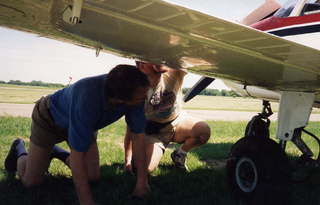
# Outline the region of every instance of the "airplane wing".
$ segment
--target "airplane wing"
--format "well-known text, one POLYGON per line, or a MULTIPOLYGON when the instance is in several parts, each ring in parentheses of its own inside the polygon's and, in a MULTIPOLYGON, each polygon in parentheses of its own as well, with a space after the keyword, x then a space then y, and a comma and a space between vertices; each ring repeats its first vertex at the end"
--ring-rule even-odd
POLYGON ((164 63, 173 68, 185 68, 192 72, 207 76, 227 79, 237 81, 247 85, 261 86, 273 90, 316 91, 319 87, 320 51, 235 23, 201 13, 194 10, 171 4, 158 0, 86 0, 81 4, 82 0, 49 0, 45 1, 31 0, 20 1, 16 0, 0 0, 0 26, 36 33, 43 36, 105 51, 121 55, 126 57, 143 59, 156 63, 164 63), (81 10, 81 23, 71 24, 68 20, 79 6, 81 10))

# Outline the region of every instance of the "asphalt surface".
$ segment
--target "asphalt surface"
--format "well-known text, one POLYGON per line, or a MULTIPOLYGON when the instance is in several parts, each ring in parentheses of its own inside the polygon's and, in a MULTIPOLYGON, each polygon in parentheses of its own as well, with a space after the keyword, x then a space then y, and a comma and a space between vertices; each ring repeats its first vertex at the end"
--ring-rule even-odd
MULTIPOLYGON (((257 114, 257 112, 253 112, 231 111, 224 111, 204 110, 185 110, 187 113, 194 117, 196 117, 204 120, 227 121, 246 121, 250 120, 253 116, 257 114)), ((31 117, 32 110, 34 106, 34 104, 16 104, 0 103, 0 116, 12 116, 31 117)), ((311 114, 310 121, 320 121, 320 114, 311 114)), ((275 113, 269 118, 273 121, 277 119, 277 113, 275 113)))

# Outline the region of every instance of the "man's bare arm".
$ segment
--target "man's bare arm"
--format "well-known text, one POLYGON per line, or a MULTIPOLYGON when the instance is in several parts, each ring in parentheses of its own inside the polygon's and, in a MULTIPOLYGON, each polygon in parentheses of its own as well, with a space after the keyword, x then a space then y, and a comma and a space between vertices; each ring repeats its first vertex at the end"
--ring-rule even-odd
POLYGON ((188 74, 187 70, 185 69, 174 69, 166 66, 164 67, 168 68, 168 72, 171 72, 182 76, 183 77, 187 74, 188 74))
POLYGON ((133 156, 135 160, 135 165, 137 169, 137 180, 135 189, 133 193, 133 195, 140 197, 145 197, 148 193, 150 190, 148 183, 148 179, 147 177, 148 173, 147 171, 146 156, 145 135, 146 134, 138 134, 132 133, 132 146, 133 156))
POLYGON ((132 172, 132 166, 131 162, 132 158, 132 140, 131 138, 132 132, 131 132, 129 127, 127 126, 126 132, 124 140, 124 144, 125 158, 125 163, 124 167, 125 171, 129 171, 132 172))
POLYGON ((85 165, 85 161, 84 159, 85 153, 83 152, 77 152, 76 150, 72 149, 71 148, 70 159, 70 165, 77 194, 81 205, 95 205, 94 201, 93 200, 89 183, 87 169, 85 165))

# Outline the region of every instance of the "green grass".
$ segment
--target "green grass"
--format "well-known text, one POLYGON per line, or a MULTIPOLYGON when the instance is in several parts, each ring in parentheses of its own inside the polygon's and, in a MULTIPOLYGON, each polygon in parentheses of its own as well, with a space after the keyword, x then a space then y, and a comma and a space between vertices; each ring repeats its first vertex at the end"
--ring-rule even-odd
MULTIPOLYGON (((262 108, 262 101, 258 99, 237 97, 208 96, 197 96, 190 101, 182 105, 184 109, 202 110, 218 110, 241 111, 260 112, 262 108)), ((55 92, 57 89, 45 87, 31 86, 20 86, 16 85, 0 84, 0 103, 8 103, 29 104, 33 103, 38 100, 42 96, 47 95, 55 92)), ((272 108, 274 112, 278 112, 278 106, 279 104, 275 102, 271 102, 272 108)), ((314 108, 312 113, 320 113, 320 111, 318 108, 314 108)))
MULTIPOLYGON (((241 111, 260 112, 262 108, 262 101, 258 99, 238 97, 209 96, 197 96, 190 101, 182 105, 184 109, 200 110, 218 110, 241 111)), ((31 104, 38 100, 42 96, 54 93, 57 89, 45 87, 35 86, 20 86, 16 85, 0 84, 0 103, 10 103, 27 104, 31 104)), ((271 102, 272 108, 274 112, 277 112, 279 104, 275 102, 271 102)), ((320 111, 318 108, 314 108, 312 113, 320 113, 320 111)))
POLYGON ((0 103, 12 103, 25 104, 29 104, 33 103, 38 100, 41 96, 47 95, 56 91, 57 89, 50 88, 46 87, 30 86, 22 86, 14 85, 0 84, 0 103))
MULTIPOLYGON (((262 107, 262 101, 257 99, 250 98, 236 97, 211 96, 197 96, 190 101, 184 104, 184 108, 187 109, 211 110, 223 110, 244 111, 261 111, 262 107)), ((276 112, 278 109, 278 103, 273 103, 272 101, 272 107, 276 112)))
MULTIPOLYGON (((186 103, 182 106, 186 109, 201 110, 220 110, 239 111, 256 112, 260 112, 262 108, 262 101, 259 99, 250 98, 238 97, 233 97, 213 96, 197 96, 190 101, 186 103)), ((271 102, 271 105, 273 112, 278 112, 279 103, 277 102, 271 102)), ((318 108, 313 108, 313 113, 320 113, 320 109, 318 108)))
MULTIPOLYGON (((133 203, 128 197, 133 189, 135 182, 135 178, 127 174, 123 173, 122 168, 124 156, 122 145, 125 127, 124 120, 120 121, 100 131, 98 139, 102 177, 100 182, 92 186, 94 197, 99 204, 200 204, 214 204, 235 205, 240 203, 233 199, 229 188, 226 181, 225 169, 214 167, 204 161, 216 160, 224 162, 233 143, 243 136, 246 122, 228 122, 212 121, 208 122, 212 130, 212 136, 208 143, 200 148, 193 150, 188 157, 188 165, 190 169, 190 173, 182 173, 172 168, 170 157, 173 148, 169 148, 162 159, 159 168, 154 172, 150 178, 150 183, 152 191, 152 195, 146 202, 133 203)), ((25 189, 17 178, 10 177, 4 170, 3 163, 5 156, 9 149, 12 140, 18 137, 25 139, 28 147, 28 141, 31 119, 25 118, 0 117, 0 148, 1 152, 0 159, 0 204, 13 205, 29 204, 36 205, 70 205, 77 204, 76 197, 69 169, 59 161, 55 160, 51 164, 49 172, 43 185, 32 189, 25 189)), ((302 204, 314 205, 319 204, 320 181, 319 176, 315 175, 307 183, 297 184, 293 186, 292 204, 302 204)), ((310 122, 309 130, 317 135, 320 134, 319 126, 315 123, 310 122)), ((296 156, 300 153, 289 143, 288 152, 291 156, 296 156)), ((308 137, 306 142, 310 144, 313 150, 317 150, 317 144, 308 137)), ((271 135, 274 136, 275 130, 274 122, 271 127, 271 135)), ((62 146, 67 147, 63 142, 62 146)))

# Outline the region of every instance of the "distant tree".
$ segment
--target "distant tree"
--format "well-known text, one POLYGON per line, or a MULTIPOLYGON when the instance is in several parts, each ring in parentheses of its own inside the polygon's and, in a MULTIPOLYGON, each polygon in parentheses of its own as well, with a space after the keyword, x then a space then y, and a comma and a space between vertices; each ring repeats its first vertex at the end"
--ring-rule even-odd
POLYGON ((24 83, 22 81, 18 80, 11 80, 7 83, 9 84, 20 85, 24 85, 24 83))
POLYGON ((63 84, 53 83, 47 83, 40 81, 32 80, 34 81, 28 82, 23 82, 19 80, 11 80, 6 84, 20 85, 37 86, 49 87, 53 87, 57 88, 56 87, 60 88, 65 87, 63 84))
POLYGON ((30 82, 30 85, 33 86, 47 86, 47 84, 42 82, 43 81, 36 81, 34 80, 30 82))
POLYGON ((0 79, 0 84, 6 84, 6 82, 1 80, 0 79))
POLYGON ((182 93, 185 94, 191 89, 189 88, 182 88, 182 93))
POLYGON ((221 92, 221 96, 228 96, 228 92, 226 90, 222 89, 221 92))
POLYGON ((234 91, 233 90, 229 91, 229 96, 234 97, 240 97, 242 96, 238 94, 234 91))
MULTIPOLYGON (((224 90, 212 89, 207 88, 207 89, 202 90, 199 94, 199 95, 212 96, 225 96, 238 97, 241 95, 239 95, 234 91, 231 90, 231 91, 224 90)), ((183 88, 182 90, 183 94, 185 94, 192 88, 183 88)))

